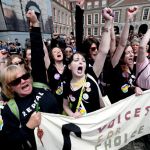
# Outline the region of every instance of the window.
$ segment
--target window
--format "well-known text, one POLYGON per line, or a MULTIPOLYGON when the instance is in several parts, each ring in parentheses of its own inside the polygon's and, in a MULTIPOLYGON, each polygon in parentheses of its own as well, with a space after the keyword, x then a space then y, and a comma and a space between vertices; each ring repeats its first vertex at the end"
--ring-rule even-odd
POLYGON ((67 6, 67 7, 70 11, 71 8, 70 3, 68 3, 67 6))
POLYGON ((70 15, 69 17, 69 21, 68 25, 71 25, 72 20, 70 15))
POLYGON ((58 18, 57 22, 60 23, 60 9, 58 12, 58 18))
POLYGON ((99 1, 95 1, 94 4, 94 8, 99 8, 99 1))
POLYGON ((66 14, 65 20, 65 24, 68 25, 68 15, 66 14))
POLYGON ((91 28, 88 28, 87 33, 87 35, 91 35, 92 31, 91 28))
POLYGON ((57 24, 54 28, 54 32, 58 33, 56 32, 58 32, 57 29, 58 29, 57 26, 57 24))
POLYGON ((94 14, 94 24, 99 24, 99 14, 94 14))
POLYGON ((103 16, 101 14, 101 23, 104 24, 105 22, 105 20, 103 16))
POLYGON ((92 7, 92 3, 91 2, 87 2, 87 9, 91 9, 92 7))
POLYGON ((87 25, 91 25, 92 23, 92 15, 87 15, 87 25))
POLYGON ((62 18, 61 16, 62 20, 61 18, 63 24, 65 24, 64 12, 62 12, 62 18))
POLYGON ((119 22, 120 12, 121 11, 114 11, 114 22, 118 23, 119 22))
POLYGON ((95 27, 93 33, 96 37, 98 34, 98 27, 95 27))
POLYGON ((53 14, 55 23, 57 20, 57 16, 56 18, 57 14, 56 16, 56 10, 57 9, 53 8, 53 14))
POLYGON ((107 3, 106 0, 102 0, 102 7, 106 7, 107 3))
POLYGON ((148 20, 149 18, 149 8, 144 8, 142 18, 142 20, 148 20))
POLYGON ((67 4, 66 1, 64 1, 64 5, 66 8, 67 4))

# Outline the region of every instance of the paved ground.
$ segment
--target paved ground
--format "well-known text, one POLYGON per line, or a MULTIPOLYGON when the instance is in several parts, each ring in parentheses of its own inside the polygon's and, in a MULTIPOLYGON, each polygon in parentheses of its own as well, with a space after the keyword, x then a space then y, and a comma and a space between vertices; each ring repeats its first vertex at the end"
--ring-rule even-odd
POLYGON ((136 140, 131 142, 124 147, 119 150, 150 150, 150 135, 146 135, 146 136, 140 138, 136 140))

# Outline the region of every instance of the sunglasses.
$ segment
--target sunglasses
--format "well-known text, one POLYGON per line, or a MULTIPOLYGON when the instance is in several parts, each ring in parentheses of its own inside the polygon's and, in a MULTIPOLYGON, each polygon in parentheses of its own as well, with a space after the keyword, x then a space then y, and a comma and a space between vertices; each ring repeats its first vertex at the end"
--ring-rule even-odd
POLYGON ((90 50, 92 51, 94 51, 98 48, 96 47, 91 47, 90 50))
POLYGON ((17 78, 9 83, 7 84, 11 86, 16 86, 21 83, 22 78, 24 80, 26 80, 30 78, 30 73, 26 73, 21 76, 22 77, 17 78))
POLYGON ((14 65, 20 65, 24 64, 24 61, 19 61, 21 62, 15 62, 14 65))
POLYGON ((66 53, 74 53, 71 51, 66 51, 66 53))

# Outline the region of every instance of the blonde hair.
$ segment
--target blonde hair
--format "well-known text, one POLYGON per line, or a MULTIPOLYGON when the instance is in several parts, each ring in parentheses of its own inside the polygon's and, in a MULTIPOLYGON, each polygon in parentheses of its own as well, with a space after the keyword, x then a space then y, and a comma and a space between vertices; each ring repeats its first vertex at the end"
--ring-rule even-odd
POLYGON ((131 45, 135 44, 139 44, 140 43, 140 39, 138 37, 134 37, 131 41, 131 45))
POLYGON ((17 74, 20 72, 26 72, 24 73, 28 72, 24 69, 25 68, 18 65, 10 65, 6 67, 3 71, 3 72, 0 73, 0 80, 2 84, 2 91, 6 96, 6 97, 10 99, 13 98, 14 98, 14 92, 12 90, 11 85, 10 87, 9 83, 17 78, 17 74))

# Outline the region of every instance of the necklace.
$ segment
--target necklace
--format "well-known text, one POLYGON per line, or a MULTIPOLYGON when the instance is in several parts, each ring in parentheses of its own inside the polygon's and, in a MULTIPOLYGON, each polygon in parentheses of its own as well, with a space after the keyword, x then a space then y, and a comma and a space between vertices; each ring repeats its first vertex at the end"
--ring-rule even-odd
POLYGON ((59 73, 62 73, 64 71, 64 67, 66 66, 62 65, 64 66, 60 65, 55 65, 56 68, 59 73))
POLYGON ((84 85, 86 81, 86 78, 85 77, 81 79, 78 81, 69 83, 71 84, 71 87, 76 88, 78 88, 84 85))

